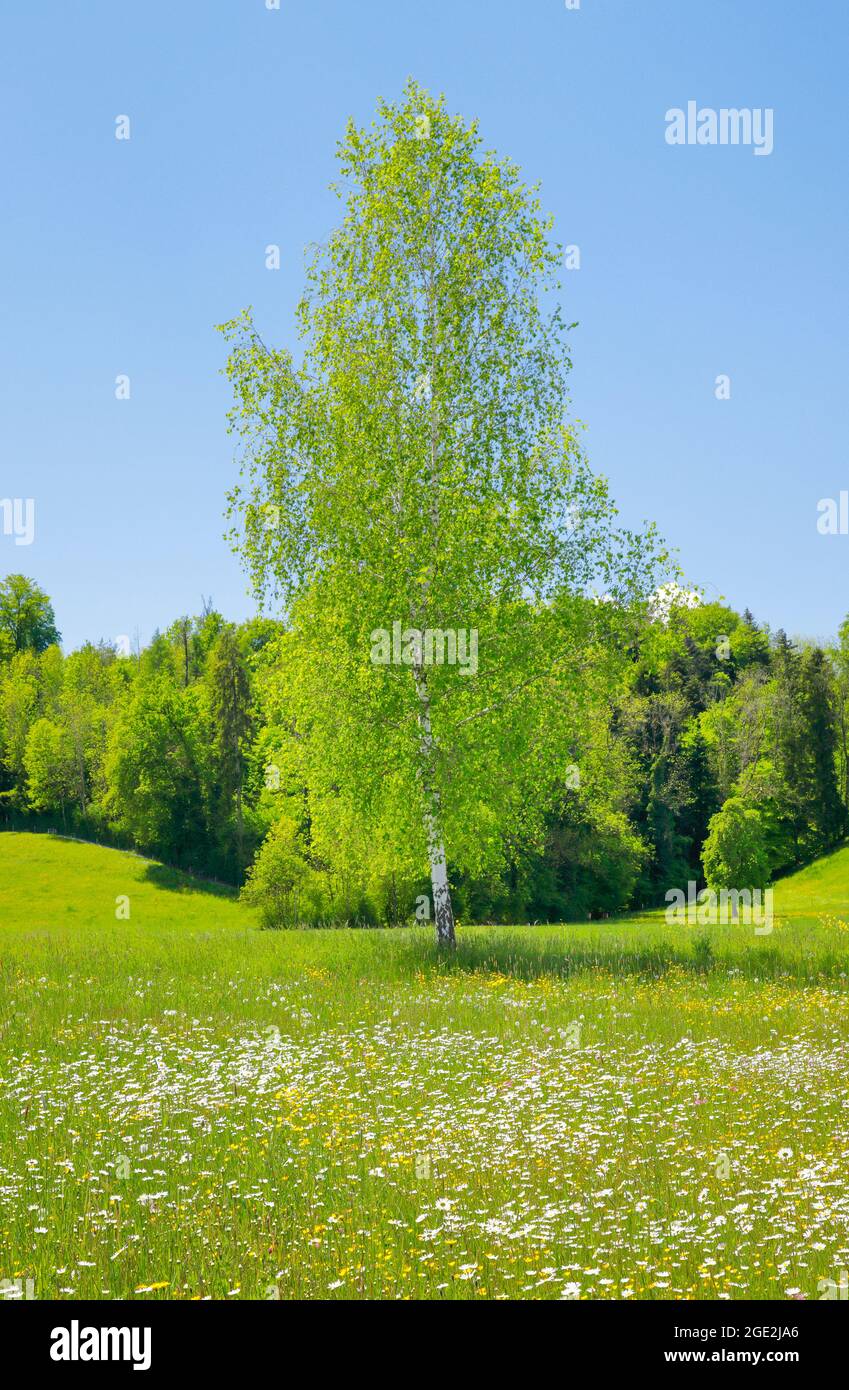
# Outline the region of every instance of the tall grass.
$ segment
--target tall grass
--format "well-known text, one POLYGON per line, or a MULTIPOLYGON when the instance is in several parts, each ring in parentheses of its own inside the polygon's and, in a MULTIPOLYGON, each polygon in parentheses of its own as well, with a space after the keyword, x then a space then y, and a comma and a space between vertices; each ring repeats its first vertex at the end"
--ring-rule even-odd
POLYGON ((437 953, 429 930, 266 932, 234 897, 130 855, 45 837, 0 835, 0 1280, 32 1279, 37 1297, 617 1298, 816 1297, 849 1261, 849 1198, 845 1194, 849 1001, 842 856, 820 867, 809 900, 792 879, 778 887, 776 930, 767 938, 743 927, 675 929, 657 915, 569 927, 459 928, 459 948, 451 959, 437 953))

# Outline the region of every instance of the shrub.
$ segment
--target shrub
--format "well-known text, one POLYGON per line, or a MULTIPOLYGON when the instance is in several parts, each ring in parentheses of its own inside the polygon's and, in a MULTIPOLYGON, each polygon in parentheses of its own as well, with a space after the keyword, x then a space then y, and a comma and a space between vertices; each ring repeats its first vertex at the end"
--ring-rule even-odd
POLYGON ((246 903, 259 909, 264 927, 275 929, 296 927, 320 914, 320 888, 318 877, 301 852, 295 822, 284 815, 272 827, 247 875, 241 896, 246 903))
POLYGON ((764 889, 770 881, 770 864, 764 820, 759 810, 747 807, 741 798, 731 796, 710 820, 708 836, 703 846, 703 867, 708 887, 714 890, 729 889, 764 889))

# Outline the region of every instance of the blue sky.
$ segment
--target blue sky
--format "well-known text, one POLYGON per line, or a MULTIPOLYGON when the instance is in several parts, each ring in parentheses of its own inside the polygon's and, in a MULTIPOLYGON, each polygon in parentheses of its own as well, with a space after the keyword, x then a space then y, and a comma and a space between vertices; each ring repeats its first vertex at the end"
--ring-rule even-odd
POLYGON ((573 331, 572 410, 584 422, 592 466, 608 476, 626 522, 655 519, 694 582, 790 632, 828 636, 849 609, 849 536, 818 534, 817 503, 849 487, 846 59, 849 13, 845 0, 583 0, 576 11, 560 0, 282 0, 279 12, 259 0, 88 0, 81 5, 16 1, 0 19, 5 74, 0 99, 2 333, 0 337, 0 496, 36 499, 35 542, 22 548, 0 530, 0 572, 27 572, 51 593, 66 645, 139 631, 143 641, 182 612, 198 612, 204 594, 233 619, 254 611, 243 574, 223 538, 225 492, 234 479, 222 342, 212 326, 252 302, 265 341, 290 344, 307 243, 324 239, 339 210, 327 187, 334 174, 334 149, 347 117, 370 120, 379 96, 395 98, 410 74, 481 125, 486 144, 516 159, 555 215, 559 240, 581 246, 581 268, 564 276, 564 301, 573 331), (669 147, 664 113, 691 100, 703 107, 773 108, 775 149, 767 158, 746 147, 669 147), (731 400, 717 401, 714 384, 721 373, 731 377, 731 400), (115 377, 130 375, 131 400, 115 400, 115 377), (281 247, 281 270, 265 270, 264 249, 281 247), (132 139, 115 140, 115 118, 127 114, 132 139))

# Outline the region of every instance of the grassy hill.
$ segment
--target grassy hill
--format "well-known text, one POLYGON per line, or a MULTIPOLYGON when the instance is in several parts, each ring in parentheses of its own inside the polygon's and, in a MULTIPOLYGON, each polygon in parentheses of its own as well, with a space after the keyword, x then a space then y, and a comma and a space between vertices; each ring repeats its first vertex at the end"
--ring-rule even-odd
POLYGON ((849 918, 849 845, 819 859, 777 883, 775 893, 776 911, 781 915, 795 918, 820 914, 831 914, 843 918, 849 918))
POLYGON ((455 960, 439 960, 429 930, 268 933, 228 890, 186 878, 136 856, 44 836, 1 834, 0 839, 0 1237, 4 1278, 34 1281, 35 1297, 130 1298, 815 1298, 849 1261, 845 1079, 849 1066, 849 925, 846 910, 847 849, 778 884, 774 935, 756 938, 751 928, 673 928, 660 916, 544 929, 462 927, 455 960), (114 915, 122 898, 129 899, 130 920, 114 915))
MULTIPOLYGON (((229 887, 193 877, 134 854, 45 834, 0 833, 0 925, 43 927, 96 925, 114 921, 118 898, 130 898, 130 921, 149 927, 255 927, 256 915, 238 901, 238 893, 229 887)), ((778 917, 797 923, 822 917, 849 918, 849 844, 776 883, 774 908, 778 917)), ((661 925, 662 912, 627 917, 627 922, 661 925)), ((571 926, 568 930, 587 936, 586 928, 571 926)), ((606 922, 602 930, 608 933, 618 925, 606 922)), ((589 929, 589 935, 598 934, 599 924, 589 929)))
POLYGON ((46 834, 0 833, 0 924, 29 927, 90 926, 114 921, 119 898, 129 898, 130 921, 151 928, 178 924, 186 928, 198 925, 250 925, 254 916, 236 901, 237 895, 233 889, 191 877, 134 854, 46 834))

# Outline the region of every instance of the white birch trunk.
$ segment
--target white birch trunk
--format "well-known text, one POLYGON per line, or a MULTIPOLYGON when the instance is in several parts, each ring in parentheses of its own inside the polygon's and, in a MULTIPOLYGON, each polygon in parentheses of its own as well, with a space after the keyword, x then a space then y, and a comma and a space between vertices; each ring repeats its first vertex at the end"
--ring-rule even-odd
POLYGON ((421 652, 413 671, 420 704, 419 721, 421 732, 420 745, 422 756, 422 778, 426 802, 424 818, 431 878, 432 896, 437 942, 440 947, 454 948, 455 944, 455 928, 445 850, 440 827, 440 802, 438 789, 433 782, 433 768, 435 749, 430 716, 430 707, 426 675, 421 665, 421 652))
POLYGON ((452 948, 456 945, 454 918, 447 872, 447 867, 444 848, 439 835, 437 831, 430 836, 429 847, 431 881, 438 946, 452 948))
MULTIPOLYGON (((432 730, 427 675, 423 665, 423 653, 419 646, 413 667, 413 672, 419 703, 419 714, 421 763, 420 770, 425 798, 424 820, 430 869, 433 907, 438 947, 455 948, 455 925, 441 824, 441 805, 439 789, 435 779, 436 746, 432 730)), ((430 501, 431 541, 434 554, 438 551, 440 540, 440 447, 439 412, 432 375, 430 381, 430 501)), ((437 320, 435 310, 435 268, 436 250, 432 233, 430 262, 425 291, 429 306, 431 338, 431 374, 435 369, 438 350, 437 320)), ((421 615, 427 614, 427 599, 430 583, 430 576, 423 585, 420 600, 421 615)), ((414 627, 419 627, 415 614, 411 614, 414 627)))

